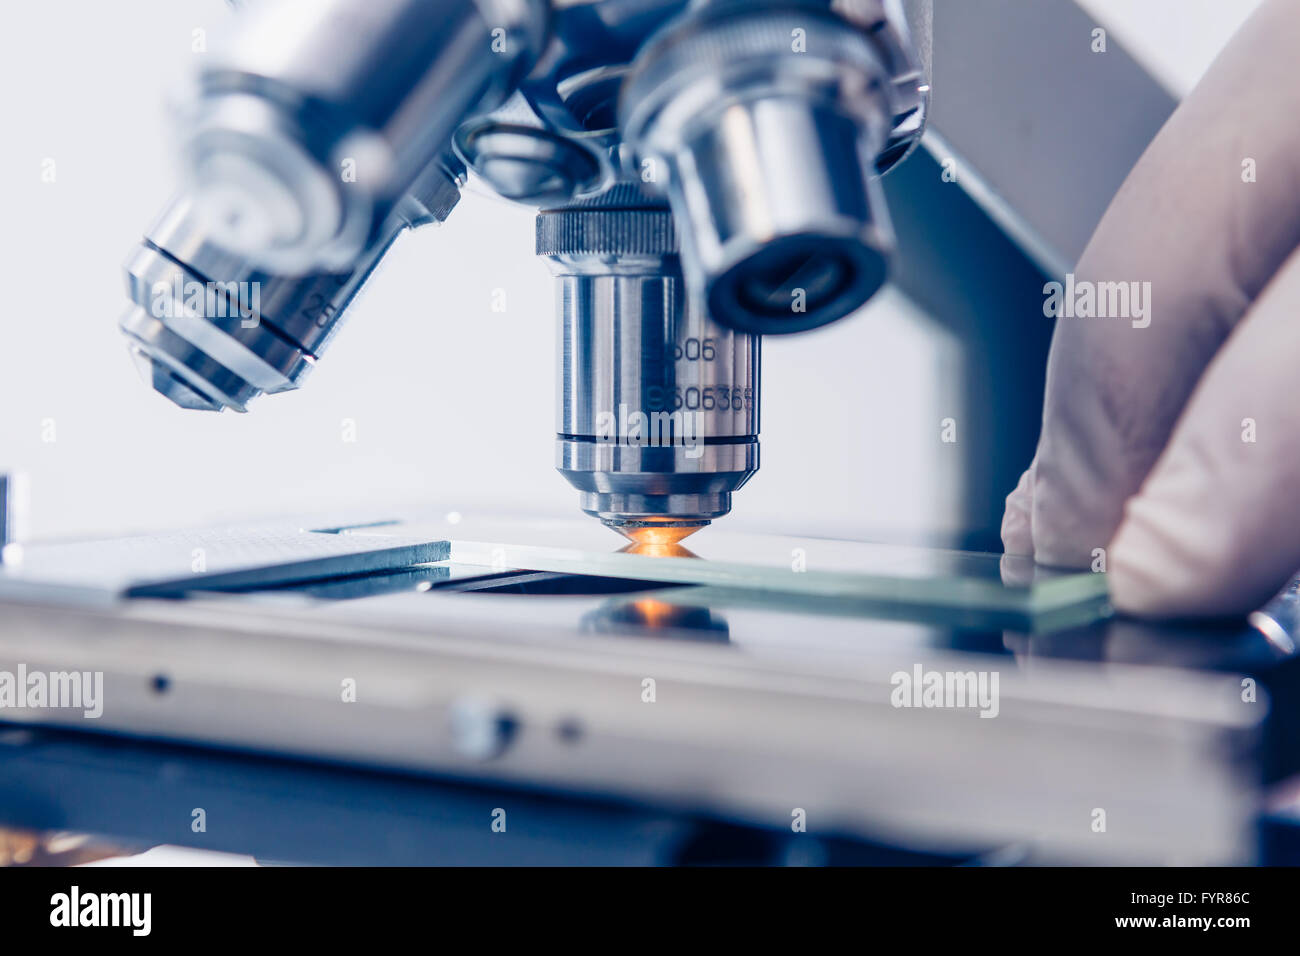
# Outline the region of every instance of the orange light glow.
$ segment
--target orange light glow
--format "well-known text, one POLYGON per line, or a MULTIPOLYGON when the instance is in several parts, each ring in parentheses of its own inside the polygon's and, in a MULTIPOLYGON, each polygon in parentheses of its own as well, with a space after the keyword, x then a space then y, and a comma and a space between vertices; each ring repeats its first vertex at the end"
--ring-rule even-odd
POLYGON ((672 548, 699 529, 698 525, 683 526, 679 525, 668 525, 662 526, 644 525, 642 526, 619 529, 621 533, 631 541, 634 546, 652 548, 672 548))
POLYGON ((652 629, 663 627, 670 623, 677 608, 673 605, 657 600, 647 598, 634 602, 633 606, 645 626, 652 629))
POLYGON ((699 558, 696 554, 680 544, 664 544, 660 545, 631 543, 620 550, 618 553, 659 558, 699 558))

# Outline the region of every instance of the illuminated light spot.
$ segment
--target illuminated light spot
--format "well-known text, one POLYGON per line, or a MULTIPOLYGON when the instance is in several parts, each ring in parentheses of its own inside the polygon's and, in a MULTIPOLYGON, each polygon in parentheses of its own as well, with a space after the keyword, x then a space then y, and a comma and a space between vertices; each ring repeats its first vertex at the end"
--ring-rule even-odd
POLYGON ((699 529, 700 525, 643 525, 636 527, 625 527, 616 529, 631 541, 635 546, 649 548, 672 548, 699 529))
POLYGON ((678 611, 676 606, 657 600, 648 598, 634 602, 633 607, 644 626, 651 628, 660 628, 671 624, 678 611))

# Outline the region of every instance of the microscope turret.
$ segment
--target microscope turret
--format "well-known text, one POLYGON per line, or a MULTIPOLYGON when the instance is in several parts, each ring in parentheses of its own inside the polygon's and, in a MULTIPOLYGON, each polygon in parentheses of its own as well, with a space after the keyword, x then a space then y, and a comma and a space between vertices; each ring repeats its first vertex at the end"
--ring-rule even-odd
POLYGON ((121 325, 154 388, 185 408, 242 411, 257 394, 295 388, 326 347, 357 290, 403 229, 448 218, 468 172, 505 198, 538 207, 536 247, 557 278, 559 309, 557 467, 579 492, 582 509, 635 539, 675 540, 731 510, 731 495, 758 469, 759 335, 804 331, 836 320, 860 307, 884 282, 892 236, 877 177, 908 152, 923 129, 928 90, 899 0, 581 0, 550 5, 536 0, 256 0, 241 12, 230 45, 206 63, 184 117, 186 189, 126 262, 132 306, 121 325))

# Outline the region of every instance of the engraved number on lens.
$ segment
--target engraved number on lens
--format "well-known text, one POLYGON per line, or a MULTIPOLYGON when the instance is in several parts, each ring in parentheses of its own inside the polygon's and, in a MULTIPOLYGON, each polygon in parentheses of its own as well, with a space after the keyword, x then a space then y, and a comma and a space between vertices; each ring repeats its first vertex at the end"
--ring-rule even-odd
POLYGON ((682 343, 675 343, 670 347, 671 357, 673 361, 683 360, 712 362, 716 356, 716 346, 713 338, 688 338, 682 343))

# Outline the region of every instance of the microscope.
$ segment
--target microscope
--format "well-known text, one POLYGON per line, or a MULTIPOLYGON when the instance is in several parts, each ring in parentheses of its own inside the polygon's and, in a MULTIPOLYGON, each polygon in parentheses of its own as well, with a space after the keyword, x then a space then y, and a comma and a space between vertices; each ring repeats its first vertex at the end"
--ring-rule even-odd
POLYGON ((671 544, 730 511, 732 496, 759 468, 760 337, 802 332, 844 318, 862 305, 884 284, 893 238, 879 179, 915 146, 924 127, 929 87, 920 49, 928 49, 929 0, 397 0, 255 0, 240 5, 230 42, 206 58, 180 116, 185 186, 124 264, 131 304, 120 324, 133 355, 154 388, 185 409, 244 411, 257 396, 297 388, 332 340, 362 285, 402 231, 449 219, 470 173, 501 197, 537 208, 536 249, 556 277, 558 296, 557 468, 578 492, 582 510, 639 543, 671 544))
MULTIPOLYGON (((203 58, 178 118, 184 186, 125 263, 131 304, 120 326, 152 386, 183 409, 244 412, 258 395, 296 389, 329 345, 357 294, 401 232, 456 217, 463 191, 489 192, 535 210, 535 249, 554 276, 558 303, 556 463, 587 513, 635 542, 618 550, 596 521, 430 514, 388 506, 88 539, 20 540, 14 480, 0 472, 0 644, 0 674, 102 676, 101 715, 72 695, 0 708, 0 828, 103 834, 125 844, 179 843, 285 861, 359 863, 1067 862, 1104 864, 1294 862, 1299 844, 1300 599, 1294 590, 1242 627, 1152 624, 1112 615, 1104 575, 1037 568, 1029 557, 992 553, 1004 494, 1034 449, 1049 325, 1041 316, 1043 283, 1070 270, 1109 201, 1176 102, 1118 43, 1093 53, 1094 16, 1071 0, 938 0, 894 0, 245 0, 203 58), (963 477, 959 549, 717 527, 683 548, 676 542, 724 514, 758 465, 761 338, 815 330, 855 312, 887 276, 912 313, 962 348, 943 368, 963 430, 944 466, 963 477), (488 826, 495 807, 510 808, 509 839, 488 826), (939 677, 952 703, 916 698, 939 677), (213 811, 211 832, 191 828, 196 807, 213 811)), ((821 469, 830 442, 860 443, 903 472, 907 459, 844 419, 807 448, 821 469)))

